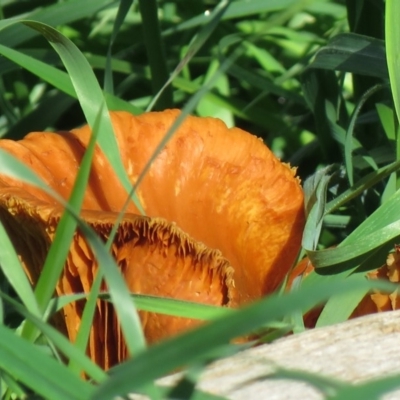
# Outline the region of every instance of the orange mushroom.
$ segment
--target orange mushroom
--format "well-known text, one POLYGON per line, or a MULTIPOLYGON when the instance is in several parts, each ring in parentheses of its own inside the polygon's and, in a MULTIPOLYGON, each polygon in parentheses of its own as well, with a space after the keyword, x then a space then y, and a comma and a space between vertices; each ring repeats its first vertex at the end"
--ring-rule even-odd
MULTIPOLYGON (((112 252, 132 292, 166 296, 212 304, 236 307, 254 300, 276 289, 291 266, 300 247, 304 219, 302 190, 294 168, 280 162, 259 139, 237 128, 228 129, 219 119, 187 117, 169 142, 158 155, 136 192, 147 215, 142 217, 133 203, 129 205, 112 247, 112 252)), ((63 208, 41 190, 2 175, 0 170, 0 218, 6 227, 32 283, 36 282, 63 208)), ((88 125, 70 132, 56 133, 31 133, 20 141, 0 140, 0 147, 23 161, 64 198, 68 198, 91 132, 88 125)), ((150 112, 137 117, 124 112, 110 113, 122 160, 132 184, 136 182, 147 161, 179 114, 177 109, 161 112, 150 112)), ((101 150, 96 148, 81 216, 103 239, 107 238, 114 222, 126 199, 126 193, 101 150)), ((91 357, 105 369, 127 356, 111 306, 99 302, 88 350, 91 357)), ((58 294, 89 291, 96 271, 96 261, 84 237, 77 230, 62 275, 57 287, 58 294)), ((150 343, 195 325, 196 321, 142 312, 141 317, 145 335, 150 343)), ((66 329, 71 340, 75 339, 82 311, 82 303, 69 304, 64 311, 66 329)))

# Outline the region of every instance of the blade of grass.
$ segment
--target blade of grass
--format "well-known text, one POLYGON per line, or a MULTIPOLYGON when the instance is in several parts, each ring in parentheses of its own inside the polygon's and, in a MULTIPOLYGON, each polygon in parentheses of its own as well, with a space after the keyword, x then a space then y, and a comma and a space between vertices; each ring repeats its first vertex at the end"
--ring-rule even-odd
POLYGON ((32 322, 69 360, 74 360, 80 371, 84 371, 93 379, 98 382, 104 380, 107 376, 105 372, 88 358, 85 354, 85 352, 79 349, 57 330, 31 313, 14 299, 0 291, 0 296, 5 302, 28 320, 32 322))
POLYGON ((119 31, 124 21, 133 2, 133 0, 121 0, 118 8, 118 12, 114 22, 113 29, 109 43, 107 52, 105 69, 104 76, 104 91, 114 95, 113 73, 112 66, 112 48, 119 31))
POLYGON ((327 167, 320 170, 306 180, 304 184, 305 202, 305 206, 307 217, 306 228, 305 226, 302 242, 303 247, 308 250, 315 250, 317 246, 323 222, 325 209, 327 188, 331 177, 328 173, 331 169, 331 167, 327 167))
MULTIPOLYGON (((19 51, 7 47, 0 44, 0 54, 6 57, 55 87, 72 97, 77 98, 77 95, 68 74, 58 69, 39 60, 29 56, 19 51)), ((127 102, 109 93, 104 94, 109 110, 123 110, 128 111, 134 114, 139 114, 141 110, 127 102)))
POLYGON ((36 298, 26 275, 24 272, 18 257, 2 223, 0 221, 0 266, 5 276, 27 309, 33 314, 37 316, 41 315, 36 298))
MULTIPOLYGON (((142 19, 142 25, 145 45, 151 72, 151 82, 153 90, 153 94, 155 95, 163 88, 169 77, 167 62, 158 18, 158 10, 156 0, 139 0, 139 6, 142 19)), ((166 86, 160 95, 154 107, 155 110, 162 110, 173 107, 173 99, 171 86, 166 86)))
POLYGON ((372 399, 379 399, 386 394, 400 388, 400 374, 396 374, 391 376, 387 376, 379 379, 372 379, 367 381, 367 382, 350 386, 346 386, 338 390, 338 391, 335 395, 330 397, 331 400, 365 399, 369 398, 372 399))
MULTIPOLYGON (((232 308, 220 307, 170 298, 146 295, 132 294, 131 295, 132 300, 138 309, 145 311, 159 313, 169 315, 206 320, 216 319, 216 318, 235 312, 232 308)), ((78 301, 87 298, 89 294, 83 293, 78 293, 76 294, 64 295, 54 299, 49 303, 48 312, 54 312, 59 310, 66 305, 74 301, 78 301)), ((104 300, 110 300, 110 294, 102 292, 98 294, 98 298, 104 300)))
POLYGON ((388 69, 386 61, 385 48, 385 43, 381 40, 366 36, 350 33, 342 33, 333 37, 326 46, 321 48, 316 54, 309 67, 348 72, 361 75, 366 75, 386 79, 388 78, 388 69))
MULTIPOLYGON (((361 98, 353 112, 350 118, 350 121, 346 133, 345 144, 344 148, 345 154, 345 161, 347 176, 348 177, 350 186, 354 186, 354 176, 353 153, 353 135, 357 117, 358 117, 364 104, 371 96, 384 87, 384 85, 376 85, 366 92, 361 98)), ((375 165, 376 169, 378 167, 375 165)))
POLYGON ((366 190, 370 188, 380 182, 392 173, 400 169, 400 160, 395 162, 370 173, 356 182, 354 186, 350 188, 334 199, 327 203, 325 210, 325 216, 331 213, 351 200, 359 195, 366 190))
MULTIPOLYGON (((41 273, 35 289, 35 294, 43 314, 53 294, 67 257, 72 239, 76 229, 76 222, 72 216, 65 212, 58 225, 53 242, 48 253, 41 273)), ((69 204, 76 214, 79 214, 83 201, 86 187, 89 177, 91 164, 93 156, 98 133, 97 128, 93 133, 81 163, 73 188, 69 201, 69 204)), ((29 329, 30 325, 27 324, 24 332, 28 338, 32 338, 34 333, 29 329)), ((97 121, 95 129, 99 122, 97 121)))
MULTIPOLYGON (((223 21, 236 18, 242 18, 247 16, 256 15, 287 9, 298 4, 298 0, 270 0, 267 2, 264 0, 254 0, 250 2, 247 0, 241 0, 239 1, 233 1, 228 11, 224 15, 222 19, 223 21)), ((198 27, 207 23, 210 14, 206 12, 183 22, 177 26, 168 29, 163 32, 163 35, 170 35, 170 34, 198 27)))
MULTIPOLYGON (((4 24, 15 24, 15 21, 22 19, 31 19, 40 22, 57 26, 70 23, 76 21, 85 17, 92 16, 102 9, 114 3, 114 0, 85 0, 85 2, 78 0, 70 0, 68 1, 54 4, 44 8, 40 8, 27 15, 26 14, 21 17, 0 21, 0 29, 2 29, 4 24)), ((39 34, 37 31, 28 30, 23 26, 16 24, 8 30, 0 33, 0 42, 4 45, 10 47, 15 47, 39 34)))
POLYGON ((7 400, 12 399, 12 396, 19 396, 19 398, 27 398, 27 388, 23 386, 19 383, 12 377, 4 371, 0 371, 0 379, 1 377, 0 386, 0 395, 4 397, 1 398, 7 400))
POLYGON ((30 388, 45 398, 65 400, 79 400, 90 397, 94 389, 92 385, 69 373, 64 366, 48 356, 44 352, 23 339, 15 335, 14 331, 0 325, 0 369, 3 369, 30 388))
MULTIPOLYGON (((399 73, 400 63, 399 55, 400 49, 400 28, 397 21, 392 13, 399 13, 400 11, 399 3, 392 0, 386 1, 385 18, 385 32, 386 54, 389 73, 390 83, 397 119, 395 122, 396 128, 396 136, 395 140, 396 144, 396 160, 400 160, 400 130, 399 126, 400 116, 400 71, 399 73)), ((398 173, 396 175, 396 188, 400 188, 400 177, 398 173)))
MULTIPOLYGON (((146 111, 152 110, 154 105, 165 90, 169 86, 195 55, 202 47, 215 29, 231 2, 227 0, 223 0, 216 6, 207 18, 207 23, 196 35, 192 40, 183 58, 176 67, 169 78, 162 82, 164 84, 158 88, 158 92, 148 106, 146 111)), ((147 3, 145 0, 143 3, 147 3)))

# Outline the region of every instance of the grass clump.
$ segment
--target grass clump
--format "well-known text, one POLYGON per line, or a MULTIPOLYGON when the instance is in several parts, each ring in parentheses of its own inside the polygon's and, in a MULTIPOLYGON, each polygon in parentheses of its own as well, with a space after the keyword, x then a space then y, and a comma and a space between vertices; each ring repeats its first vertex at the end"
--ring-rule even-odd
MULTIPOLYGON (((80 2, 76 0, 23 2, 10 0, 1 5, 0 41, 0 136, 17 140, 30 131, 69 129, 87 122, 93 127, 97 139, 127 191, 131 189, 110 132, 111 128, 107 110, 125 110, 138 114, 150 109, 181 108, 184 116, 190 113, 221 118, 229 126, 237 125, 261 137, 281 159, 299 167, 298 172, 305 184, 307 220, 303 242, 303 252, 309 255, 317 270, 291 294, 276 294, 231 315, 212 316, 215 321, 195 331, 147 349, 143 339, 134 307, 128 313, 122 304, 131 303, 129 293, 104 245, 88 228, 86 234, 103 263, 111 298, 123 319, 122 324, 130 349, 136 356, 107 375, 86 358, 84 351, 93 314, 88 307, 80 338, 74 346, 46 322, 50 310, 54 305, 54 288, 64 263, 70 240, 77 226, 86 229, 77 216, 88 176, 92 153, 88 152, 70 201, 69 208, 58 228, 59 238, 51 248, 40 281, 35 290, 31 289, 5 231, 0 224, 0 261, 2 272, 0 284, 0 385, 2 399, 25 398, 32 395, 52 399, 104 399, 131 391, 144 392, 155 398, 167 395, 154 385, 153 380, 183 365, 199 366, 226 353, 226 343, 234 337, 283 322, 282 332, 302 329, 293 318, 322 302, 327 302, 317 325, 325 325, 346 320, 368 290, 381 284, 365 282, 365 272, 383 265, 387 253, 399 240, 399 127, 400 81, 398 61, 400 34, 396 18, 400 12, 397 0, 345 2, 336 0, 225 1, 191 2, 144 0, 139 2, 102 0, 80 2), (82 370, 92 380, 82 380, 82 370)), ((31 182, 36 178, 2 153, 0 157, 0 174, 11 170, 14 175, 31 182)), ((149 305, 138 297, 136 305, 141 308, 174 309, 168 301, 156 299, 149 305)), ((206 308, 193 311, 190 305, 176 304, 175 313, 195 312, 210 316, 206 308)), ((385 384, 376 383, 375 392, 384 393, 397 385, 390 381, 385 384)), ((88 305, 94 305, 100 288, 98 281, 88 305)), ((348 387, 354 398, 359 388, 348 387)))

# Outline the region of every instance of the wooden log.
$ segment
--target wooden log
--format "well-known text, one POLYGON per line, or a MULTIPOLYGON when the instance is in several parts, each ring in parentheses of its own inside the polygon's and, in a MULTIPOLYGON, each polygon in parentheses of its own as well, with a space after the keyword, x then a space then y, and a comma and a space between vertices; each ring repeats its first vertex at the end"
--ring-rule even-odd
MULTIPOLYGON (((335 325, 312 330, 278 340, 273 343, 246 350, 231 357, 215 362, 205 369, 198 385, 199 389, 231 399, 266 399, 270 400, 291 399, 324 399, 324 395, 316 388, 306 383, 290 379, 275 379, 271 376, 277 368, 315 373, 327 378, 356 383, 400 373, 400 310, 370 315, 348 321, 335 325)), ((180 373, 158 380, 161 385, 172 385, 178 381, 180 373)), ((399 380, 399 390, 383 396, 385 400, 400 399, 400 378, 399 380)))

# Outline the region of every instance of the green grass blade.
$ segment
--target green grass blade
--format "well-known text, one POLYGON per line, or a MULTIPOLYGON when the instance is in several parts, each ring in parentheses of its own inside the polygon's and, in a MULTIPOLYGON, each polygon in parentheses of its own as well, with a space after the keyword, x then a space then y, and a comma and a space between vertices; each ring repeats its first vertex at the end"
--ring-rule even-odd
POLYGON ((104 76, 104 91, 111 94, 114 94, 113 74, 112 65, 112 47, 114 42, 130 8, 132 4, 133 0, 121 0, 119 6, 117 16, 116 16, 107 52, 106 62, 104 76))
POLYGON ((86 356, 85 352, 79 349, 57 330, 31 313, 12 298, 0 292, 0 295, 9 305, 33 324, 70 360, 73 360, 75 364, 79 367, 79 372, 84 371, 93 379, 99 382, 106 378, 106 373, 86 356))
POLYGON ((48 399, 73 400, 80 400, 84 398, 89 398, 93 392, 94 388, 91 384, 83 381, 79 378, 68 372, 64 366, 44 353, 35 346, 21 338, 16 336, 14 332, 1 325, 0 326, 0 369, 5 370, 10 374, 43 397, 48 399))
MULTIPOLYGON (((151 82, 153 90, 153 94, 155 95, 163 88, 169 77, 168 69, 163 42, 161 36, 161 32, 158 17, 158 10, 156 0, 139 0, 140 11, 142 18, 142 23, 145 45, 151 72, 151 82)), ((155 110, 162 110, 173 107, 172 87, 167 85, 160 95, 155 105, 155 110)))
MULTIPOLYGON (((71 242, 76 229, 76 221, 70 214, 64 213, 58 225, 53 243, 48 252, 42 272, 36 286, 35 292, 37 297, 40 308, 44 312, 52 296, 69 251, 71 242)), ((69 204, 76 214, 79 214, 83 201, 89 176, 98 133, 97 128, 99 121, 95 124, 94 131, 81 162, 80 166, 69 201, 69 204)))
MULTIPOLYGON (((30 19, 47 24, 50 24, 54 26, 66 24, 76 21, 85 17, 91 17, 100 10, 113 3, 113 0, 85 0, 85 2, 78 0, 71 0, 60 3, 58 3, 38 9, 27 15, 26 14, 21 18, 30 19)), ((0 33, 0 42, 4 45, 10 47, 14 47, 40 34, 36 31, 28 30, 23 26, 16 24, 8 30, 0 33)), ((0 21, 0 28, 1 30, 5 24, 13 24, 22 17, 0 21)))
MULTIPOLYGON (((162 297, 146 295, 132 294, 132 300, 136 307, 141 310, 169 315, 191 318, 206 320, 211 320, 236 311, 230 308, 213 306, 210 305, 162 297)), ((54 311, 59 310, 66 305, 74 301, 78 301, 87 298, 89 294, 81 293, 66 295, 55 298, 49 305, 49 309, 54 311)), ((109 300, 111 296, 107 293, 99 293, 98 298, 104 300, 109 300)))
MULTIPOLYGON (((371 96, 384 87, 383 85, 376 85, 366 92, 361 98, 353 112, 351 116, 348 128, 346 132, 345 144, 344 148, 345 154, 345 161, 347 176, 348 177, 350 186, 354 186, 354 176, 353 153, 353 136, 356 123, 356 120, 358 117, 364 104, 371 96)), ((375 163, 374 167, 377 169, 378 168, 375 163)))
MULTIPOLYGON (((298 5, 298 0, 270 0, 267 2, 264 0, 254 0, 250 2, 246 0, 240 0, 238 1, 233 1, 232 4, 222 18, 223 21, 231 19, 274 12, 281 10, 285 10, 298 5)), ((163 35, 169 35, 173 33, 180 32, 189 29, 195 28, 202 25, 207 24, 207 23, 211 14, 202 12, 202 14, 185 21, 178 25, 168 29, 163 32, 163 35)))
POLYGON ((333 37, 328 44, 319 50, 310 64, 310 68, 317 68, 347 72, 362 75, 372 76, 385 79, 388 79, 388 69, 386 61, 385 48, 385 43, 381 40, 365 36, 352 33, 343 33, 333 37))
POLYGON ((175 299, 152 296, 140 295, 133 295, 134 302, 137 308, 151 312, 157 312, 169 315, 207 320, 215 319, 233 312, 235 311, 231 309, 223 307, 210 306, 205 304, 183 301, 175 299))
POLYGON ((317 246, 322 226, 325 208, 327 188, 331 177, 328 173, 332 168, 328 167, 318 171, 312 176, 307 179, 304 184, 305 204, 307 219, 303 235, 302 244, 303 248, 310 250, 315 250, 317 246))
POLYGON ((325 215, 328 215, 359 195, 366 190, 370 188, 376 184, 380 182, 392 173, 398 171, 400 168, 400 161, 390 164, 379 169, 367 175, 354 184, 355 185, 338 196, 334 199, 327 203, 325 211, 325 215))
MULTIPOLYGON (((346 386, 337 391, 335 395, 330 397, 331 400, 365 399, 381 399, 385 394, 389 394, 391 391, 398 390, 400 386, 400 374, 396 374, 391 376, 387 376, 379 379, 371 379, 364 383, 348 386, 346 386)), ((393 398, 395 397, 389 396, 393 398)))
POLYGON ((0 266, 5 276, 27 309, 28 310, 35 315, 39 316, 41 313, 29 281, 22 267, 18 257, 8 236, 3 225, 0 221, 0 266))
MULTIPOLYGON (((77 96, 74 87, 68 74, 54 67, 32 57, 21 52, 0 44, 0 54, 1 54, 35 75, 72 97, 77 98, 77 96)), ((140 114, 141 110, 127 102, 107 92, 105 95, 106 102, 110 110, 125 110, 135 114, 140 114)))
POLYGON ((385 32, 386 54, 388 68, 389 72, 390 84, 394 103, 398 121, 400 121, 400 43, 400 28, 397 17, 400 13, 400 3, 395 0, 386 0, 385 23, 385 32))
MULTIPOLYGON (((200 31, 195 37, 190 44, 187 50, 185 55, 174 70, 171 75, 159 89, 158 93, 156 94, 151 102, 147 108, 147 112, 148 111, 152 110, 154 105, 167 87, 168 87, 185 67, 194 56, 198 52, 215 29, 226 11, 231 2, 227 0, 222 1, 215 7, 207 20, 207 23, 200 31)), ((147 1, 143 1, 143 3, 147 3, 147 1)))

